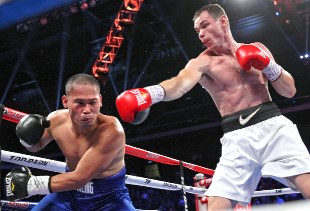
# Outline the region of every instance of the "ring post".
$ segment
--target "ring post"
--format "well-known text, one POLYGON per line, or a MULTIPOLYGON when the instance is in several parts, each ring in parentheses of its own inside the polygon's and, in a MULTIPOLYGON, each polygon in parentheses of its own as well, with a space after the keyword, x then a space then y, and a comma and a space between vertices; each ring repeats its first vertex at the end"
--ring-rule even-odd
POLYGON ((183 163, 182 161, 178 162, 180 163, 180 172, 181 184, 183 193, 184 205, 184 210, 187 211, 188 211, 188 207, 187 202, 186 193, 184 179, 184 172, 183 163))

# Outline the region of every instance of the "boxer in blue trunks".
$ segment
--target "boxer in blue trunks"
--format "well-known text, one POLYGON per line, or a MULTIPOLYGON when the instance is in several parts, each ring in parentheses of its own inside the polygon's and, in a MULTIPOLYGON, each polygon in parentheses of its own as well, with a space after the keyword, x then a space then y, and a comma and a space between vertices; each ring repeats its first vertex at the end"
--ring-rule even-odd
POLYGON ((106 178, 102 179, 94 179, 87 183, 83 188, 76 190, 48 194, 48 195, 43 198, 37 206, 32 209, 33 211, 40 210, 44 210, 55 211, 60 209, 62 210, 101 211, 99 210, 123 211, 134 210, 129 195, 128 190, 125 185, 125 176, 126 170, 124 167, 121 171, 116 174, 106 178))
POLYGON ((15 167, 6 177, 6 195, 8 200, 13 200, 39 194, 44 195, 48 194, 33 210, 103 210, 107 211, 124 210, 135 210, 125 185, 125 164, 124 160, 125 152, 125 134, 122 126, 116 117, 105 115, 100 113, 100 108, 102 105, 102 98, 100 92, 100 86, 97 80, 91 76, 86 74, 77 74, 69 78, 65 86, 65 90, 66 94, 62 96, 62 102, 65 109, 61 109, 51 113, 46 117, 36 114, 29 114, 23 117, 17 125, 16 130, 16 135, 20 138, 20 143, 26 147, 30 152, 35 152, 43 148, 54 139, 65 156, 67 166, 70 170, 65 173, 52 176, 33 176, 27 167, 15 167))

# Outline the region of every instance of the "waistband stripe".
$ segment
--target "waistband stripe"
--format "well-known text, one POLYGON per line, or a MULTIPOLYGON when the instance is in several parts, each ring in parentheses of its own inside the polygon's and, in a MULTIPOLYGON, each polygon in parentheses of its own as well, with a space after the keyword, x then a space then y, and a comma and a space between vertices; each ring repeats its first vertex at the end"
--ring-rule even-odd
POLYGON ((231 131, 241 129, 258 123, 273 117, 277 116, 282 115, 282 114, 277 105, 272 102, 268 102, 240 111, 230 115, 224 116, 222 119, 222 126, 224 133, 231 132, 231 131))

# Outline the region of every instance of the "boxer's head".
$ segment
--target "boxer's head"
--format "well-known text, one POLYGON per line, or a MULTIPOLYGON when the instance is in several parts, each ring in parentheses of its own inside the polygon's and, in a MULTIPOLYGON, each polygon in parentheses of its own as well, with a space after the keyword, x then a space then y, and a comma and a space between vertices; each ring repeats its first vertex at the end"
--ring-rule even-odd
POLYGON ((196 11, 194 15, 193 20, 194 22, 203 12, 207 12, 215 21, 222 16, 227 16, 225 11, 220 5, 216 4, 209 4, 202 7, 198 10, 196 11))
POLYGON ((230 27, 229 20, 223 8, 217 4, 208 4, 199 9, 195 14, 193 18, 194 22, 194 28, 197 33, 200 40, 203 44, 205 46, 211 51, 217 52, 222 50, 225 46, 225 42, 227 42, 228 38, 233 38, 230 31, 230 27))
POLYGON ((95 87, 100 95, 100 85, 98 81, 93 77, 89 75, 81 73, 79 74, 73 75, 73 76, 69 78, 65 86, 65 92, 67 96, 69 96, 72 89, 75 85, 91 85, 95 87))
POLYGON ((90 75, 84 74, 77 74, 69 78, 65 86, 66 95, 63 95, 62 100, 64 107, 68 108, 71 119, 73 123, 82 127, 91 127, 96 121, 102 105, 102 98, 100 94, 100 85, 98 81, 90 75))

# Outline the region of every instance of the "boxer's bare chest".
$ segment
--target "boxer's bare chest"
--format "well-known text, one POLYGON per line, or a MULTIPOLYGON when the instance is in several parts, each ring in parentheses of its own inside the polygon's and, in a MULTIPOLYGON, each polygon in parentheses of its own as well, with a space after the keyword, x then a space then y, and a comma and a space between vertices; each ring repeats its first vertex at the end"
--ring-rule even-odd
POLYGON ((216 91, 223 90, 227 90, 231 88, 246 85, 253 86, 264 83, 262 75, 260 71, 253 69, 246 71, 242 70, 238 62, 234 57, 228 56, 214 56, 210 61, 208 68, 205 69, 202 79, 199 83, 209 91, 215 90, 216 91))
POLYGON ((65 157, 68 164, 75 166, 86 152, 91 148, 94 143, 95 138, 94 138, 96 134, 92 134, 87 136, 76 136, 68 126, 64 125, 59 129, 54 131, 54 134, 55 140, 65 157))
POLYGON ((266 82, 263 77, 261 71, 257 70, 253 68, 248 71, 244 71, 240 66, 237 61, 234 57, 224 56, 214 56, 210 61, 208 68, 206 68, 204 74, 199 82, 201 86, 205 88, 209 93, 214 101, 217 107, 222 115, 226 115, 237 111, 245 108, 252 104, 257 104, 265 101, 268 96, 268 91, 266 87, 266 82))
POLYGON ((237 62, 233 59, 227 56, 216 56, 211 58, 208 66, 209 67, 204 70, 203 79, 200 83, 200 84, 208 90, 217 89, 224 89, 230 86, 235 84, 240 83, 243 77, 243 74, 237 62))

